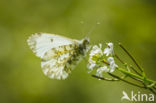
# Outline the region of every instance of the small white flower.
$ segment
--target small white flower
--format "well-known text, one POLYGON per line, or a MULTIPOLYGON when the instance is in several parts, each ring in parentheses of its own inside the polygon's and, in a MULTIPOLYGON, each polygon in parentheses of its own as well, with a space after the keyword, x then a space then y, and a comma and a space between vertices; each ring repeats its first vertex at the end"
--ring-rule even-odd
POLYGON ((115 68, 119 66, 117 65, 116 65, 113 57, 110 57, 106 60, 109 62, 110 66, 109 65, 110 71, 110 73, 114 72, 115 68))
POLYGON ((102 55, 103 54, 101 48, 102 48, 102 44, 99 44, 99 48, 97 45, 93 46, 92 51, 91 49, 90 55, 91 57, 97 54, 102 55))
POLYGON ((89 64, 87 66, 90 71, 88 72, 91 72, 96 66, 97 68, 96 60, 93 59, 95 55, 95 59, 97 55, 97 58, 103 55, 103 53, 101 49, 102 48, 102 44, 99 44, 99 46, 97 45, 93 46, 92 51, 91 49, 89 60, 89 64))
POLYGON ((91 56, 89 59, 89 64, 88 62, 87 68, 89 69, 88 73, 92 72, 93 69, 97 66, 96 61, 92 60, 91 56))
POLYGON ((103 72, 108 72, 110 70, 106 67, 108 66, 104 66, 99 68, 98 68, 96 72, 96 75, 100 77, 103 77, 103 72))
POLYGON ((104 49, 104 54, 106 54, 106 56, 112 55, 111 56, 114 54, 113 45, 113 43, 108 43, 107 45, 108 47, 104 49))
POLYGON ((96 65, 95 63, 91 63, 93 64, 88 64, 87 68, 88 66, 88 69, 93 70, 96 65))
POLYGON ((90 56, 87 67, 89 70, 88 74, 89 73, 92 72, 92 71, 95 67, 96 66, 96 62, 92 60, 92 58, 90 56))

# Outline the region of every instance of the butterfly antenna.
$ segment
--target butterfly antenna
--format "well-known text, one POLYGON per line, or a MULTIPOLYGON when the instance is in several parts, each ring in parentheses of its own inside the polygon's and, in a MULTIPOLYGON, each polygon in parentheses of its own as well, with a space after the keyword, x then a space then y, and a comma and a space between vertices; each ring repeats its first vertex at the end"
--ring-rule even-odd
POLYGON ((97 27, 97 26, 101 24, 100 20, 99 22, 98 20, 95 25, 94 24, 88 32, 86 36, 88 37, 88 36, 92 34, 92 33, 97 27))
POLYGON ((80 21, 81 27, 82 27, 81 30, 81 34, 84 35, 85 35, 85 26, 84 21, 80 21))
POLYGON ((92 26, 88 33, 85 35, 87 36, 91 35, 93 31, 94 31, 97 26, 97 22, 94 26, 92 26))

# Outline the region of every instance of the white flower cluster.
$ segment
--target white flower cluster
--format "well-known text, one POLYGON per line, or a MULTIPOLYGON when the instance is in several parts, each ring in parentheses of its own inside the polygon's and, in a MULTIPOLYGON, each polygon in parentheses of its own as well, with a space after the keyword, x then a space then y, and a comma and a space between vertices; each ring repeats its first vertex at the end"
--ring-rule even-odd
POLYGON ((107 45, 107 49, 106 47, 103 52, 102 48, 102 44, 99 44, 99 46, 97 45, 93 46, 92 50, 91 51, 89 57, 90 55, 89 59, 88 68, 91 72, 93 69, 96 69, 96 75, 102 77, 103 77, 103 72, 110 72, 110 73, 114 72, 115 68, 119 67, 116 65, 113 57, 114 53, 113 47, 113 43, 108 43, 107 45), (105 61, 106 56, 107 58, 105 61))

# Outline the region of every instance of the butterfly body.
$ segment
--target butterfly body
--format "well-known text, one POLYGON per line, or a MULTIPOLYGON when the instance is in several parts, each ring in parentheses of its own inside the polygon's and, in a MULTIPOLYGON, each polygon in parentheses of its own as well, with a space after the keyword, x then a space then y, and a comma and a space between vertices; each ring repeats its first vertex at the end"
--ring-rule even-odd
POLYGON ((44 74, 48 76, 49 78, 58 79, 66 79, 73 69, 76 64, 84 57, 87 52, 89 48, 89 40, 86 38, 83 39, 79 41, 77 40, 71 39, 57 35, 44 33, 39 33, 41 34, 35 34, 31 36, 28 40, 28 44, 33 51, 36 55, 37 56, 41 58, 41 66, 44 74))

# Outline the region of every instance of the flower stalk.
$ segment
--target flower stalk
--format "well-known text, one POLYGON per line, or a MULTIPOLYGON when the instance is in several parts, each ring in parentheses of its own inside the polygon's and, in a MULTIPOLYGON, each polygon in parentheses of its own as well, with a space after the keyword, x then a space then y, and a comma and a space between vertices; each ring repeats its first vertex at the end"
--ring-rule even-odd
POLYGON ((124 46, 120 45, 122 44, 120 42, 119 45, 127 54, 132 60, 138 68, 138 69, 143 73, 141 74, 145 76, 145 72, 144 71, 139 65, 130 53, 126 50, 124 46))
POLYGON ((113 47, 113 43, 107 43, 107 47, 106 47, 103 52, 102 48, 102 44, 97 45, 93 46, 93 49, 91 50, 89 60, 88 67, 90 71, 90 72, 95 71, 96 71, 96 75, 93 75, 91 76, 100 80, 111 81, 122 81, 128 84, 141 88, 147 89, 151 91, 152 93, 156 95, 156 81, 150 79, 146 76, 144 71, 131 54, 126 50, 124 46, 119 43, 119 47, 129 56, 134 63, 138 69, 138 70, 131 65, 129 65, 122 60, 114 51, 113 47), (124 65, 125 68, 121 68, 120 66, 116 64, 115 59, 115 58, 120 61, 122 65, 124 65), (134 83, 129 80, 125 79, 128 77, 138 82, 139 83, 134 83), (104 74, 106 74, 110 76, 109 78, 105 77, 104 78, 104 74), (114 74, 116 73, 115 71, 119 72, 121 75, 117 74, 119 75, 114 74), (141 85, 137 84, 140 83, 139 82, 143 84, 141 85), (139 70, 140 72, 137 71, 139 70))

